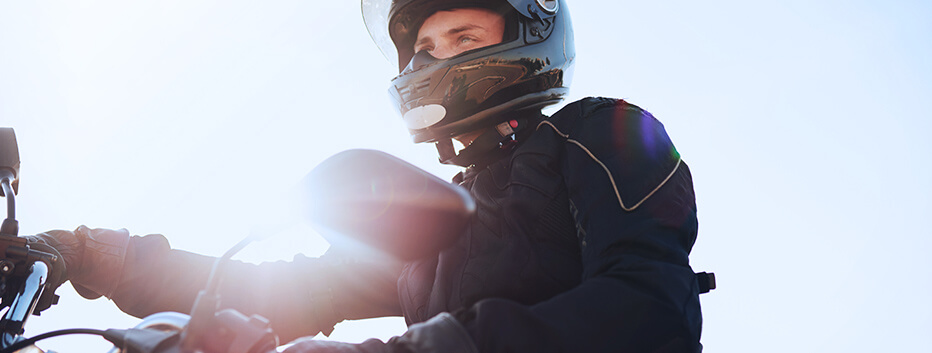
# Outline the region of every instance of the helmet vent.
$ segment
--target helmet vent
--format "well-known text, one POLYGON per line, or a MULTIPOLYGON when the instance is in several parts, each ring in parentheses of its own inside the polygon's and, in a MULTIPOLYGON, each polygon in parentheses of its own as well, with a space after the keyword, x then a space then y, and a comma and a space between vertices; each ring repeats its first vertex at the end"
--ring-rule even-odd
POLYGON ((426 92, 430 86, 430 79, 428 78, 407 86, 399 91, 399 93, 403 100, 412 100, 410 99, 426 95, 426 92))

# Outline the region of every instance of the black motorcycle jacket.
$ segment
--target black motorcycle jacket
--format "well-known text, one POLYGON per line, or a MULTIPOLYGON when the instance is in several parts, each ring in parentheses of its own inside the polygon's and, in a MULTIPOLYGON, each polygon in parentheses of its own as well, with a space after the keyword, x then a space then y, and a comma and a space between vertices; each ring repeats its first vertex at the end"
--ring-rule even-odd
MULTIPOLYGON (((454 245, 435 256, 404 264, 376 263, 334 251, 319 258, 296 257, 294 261, 259 264, 233 263, 222 285, 223 306, 268 317, 283 341, 327 331, 340 320, 403 314, 409 324, 421 323, 441 313, 451 313, 463 325, 480 352, 698 352, 701 323, 699 284, 687 260, 698 231, 695 198, 690 173, 659 121, 644 110, 620 100, 589 98, 570 104, 536 125, 536 129, 505 157, 482 168, 472 168, 459 181, 477 201, 477 212, 466 231, 454 245)), ((133 239, 123 281, 111 298, 126 312, 139 316, 163 310, 188 311, 209 270, 211 258, 171 249, 160 235, 133 239)))
POLYGON ((466 327, 481 352, 609 352, 698 351, 701 322, 697 281, 687 259, 697 235, 696 205, 690 174, 660 123, 648 113, 626 102, 592 97, 569 105, 537 126, 537 130, 508 157, 472 174, 462 182, 477 202, 477 214, 466 234, 452 247, 435 258, 407 264, 399 286, 403 310, 410 323, 422 321, 442 312, 453 312, 466 327))

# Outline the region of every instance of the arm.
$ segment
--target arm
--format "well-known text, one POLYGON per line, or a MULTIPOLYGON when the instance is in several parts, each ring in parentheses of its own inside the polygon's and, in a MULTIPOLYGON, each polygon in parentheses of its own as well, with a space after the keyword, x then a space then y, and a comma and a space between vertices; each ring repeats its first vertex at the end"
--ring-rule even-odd
MULTIPOLYGON (((319 258, 309 258, 299 254, 290 262, 280 261, 257 265, 234 261, 229 263, 221 283, 221 306, 238 310, 248 315, 258 314, 269 319, 280 339, 286 342, 297 337, 315 334, 322 331, 328 334, 338 321, 381 316, 400 315, 396 286, 400 264, 341 256, 332 251, 319 258)), ((63 254, 68 271, 68 277, 79 294, 90 299, 104 295, 111 299, 126 313, 139 317, 163 311, 189 312, 199 291, 204 288, 215 258, 173 249, 162 235, 130 236, 126 230, 92 229, 82 226, 72 232, 57 230, 33 236, 31 241, 40 241, 53 246, 63 254)))
MULTIPOLYGON (((248 315, 258 314, 269 319, 275 332, 283 342, 321 332, 329 334, 335 324, 345 319, 356 319, 383 316, 400 315, 395 285, 401 265, 340 256, 329 252, 320 258, 309 258, 299 254, 291 261, 266 262, 258 265, 234 261, 228 264, 221 285, 221 307, 233 308, 248 315)), ((111 298, 123 311, 139 317, 160 311, 189 312, 198 292, 203 289, 215 258, 169 248, 167 241, 161 235, 149 235, 145 237, 134 237, 129 250, 122 280, 111 298)))

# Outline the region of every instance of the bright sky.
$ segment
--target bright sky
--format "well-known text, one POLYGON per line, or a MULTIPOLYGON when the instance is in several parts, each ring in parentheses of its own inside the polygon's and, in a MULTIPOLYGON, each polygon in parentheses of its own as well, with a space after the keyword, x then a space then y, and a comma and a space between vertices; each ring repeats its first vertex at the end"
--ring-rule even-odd
MULTIPOLYGON (((930 165, 932 119, 932 6, 922 1, 623 1, 571 1, 578 55, 571 100, 593 95, 625 98, 653 112, 665 125, 694 174, 700 212, 700 236, 691 258, 695 270, 716 272, 720 288, 702 297, 704 319, 703 343, 709 352, 861 352, 926 350, 932 326, 932 257, 926 253, 932 245, 932 169, 930 165)), ((394 70, 367 36, 356 1, 162 1, 0 1, 0 125, 16 129, 22 161, 18 214, 22 235, 85 224, 95 227, 128 228, 133 234, 164 233, 175 247, 217 256, 276 213, 281 195, 324 158, 348 148, 376 148, 396 155, 447 179, 456 169, 437 165, 433 146, 412 144, 385 92, 394 70)), ((27 336, 66 327, 125 328, 138 323, 105 300, 85 301, 65 285, 60 304, 28 322, 27 336)), ((291 258, 297 252, 319 254, 327 247, 312 232, 295 231, 250 247, 237 258, 257 262, 291 258)), ((403 321, 397 318, 343 324, 331 338, 356 342, 372 336, 385 338, 403 331, 403 321)), ((109 346, 101 338, 79 337, 48 340, 40 346, 62 352, 105 351, 109 346)))

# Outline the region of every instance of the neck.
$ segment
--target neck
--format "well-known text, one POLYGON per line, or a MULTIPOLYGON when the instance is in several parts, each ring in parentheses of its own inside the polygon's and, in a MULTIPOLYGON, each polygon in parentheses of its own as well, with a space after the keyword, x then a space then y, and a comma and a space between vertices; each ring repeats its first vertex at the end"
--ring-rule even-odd
POLYGON ((526 138, 543 117, 539 110, 528 111, 510 112, 511 119, 506 121, 500 126, 491 127, 456 136, 455 139, 462 143, 465 147, 457 153, 453 149, 451 140, 441 140, 436 143, 441 156, 441 162, 445 164, 453 164, 467 167, 473 165, 486 165, 502 157, 526 138))

